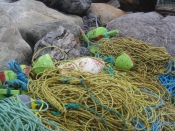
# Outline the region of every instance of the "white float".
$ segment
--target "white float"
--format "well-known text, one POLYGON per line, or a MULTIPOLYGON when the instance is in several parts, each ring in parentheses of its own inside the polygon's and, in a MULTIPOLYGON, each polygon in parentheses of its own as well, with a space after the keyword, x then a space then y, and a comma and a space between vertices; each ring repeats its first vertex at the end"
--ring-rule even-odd
POLYGON ((73 62, 68 62, 59 66, 58 67, 58 68, 73 69, 77 70, 78 72, 78 70, 82 72, 89 72, 93 74, 97 74, 103 69, 105 64, 104 64, 103 60, 99 58, 95 58, 91 57, 92 58, 82 58, 75 60, 71 61, 73 62))

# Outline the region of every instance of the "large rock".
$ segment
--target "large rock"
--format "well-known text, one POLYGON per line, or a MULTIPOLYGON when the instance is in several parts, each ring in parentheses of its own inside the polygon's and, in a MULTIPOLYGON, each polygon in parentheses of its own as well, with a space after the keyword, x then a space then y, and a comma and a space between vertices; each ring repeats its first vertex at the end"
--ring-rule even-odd
POLYGON ((129 4, 139 4, 139 1, 141 0, 118 0, 122 3, 129 4))
POLYGON ((80 15, 85 14, 88 10, 91 4, 91 0, 37 0, 42 2, 44 3, 49 7, 62 11, 67 13, 80 15))
POLYGON ((83 21, 84 23, 82 28, 84 32, 85 33, 86 33, 92 29, 95 28, 97 28, 97 26, 101 26, 100 21, 100 17, 99 16, 95 14, 89 13, 88 15, 83 17, 83 21))
POLYGON ((30 59, 32 55, 32 51, 30 47, 22 38, 18 30, 14 25, 10 18, 7 14, 8 13, 4 12, 0 7, 0 57, 1 55, 0 62, 0 71, 7 69, 6 66, 6 62, 8 62, 14 59, 15 59, 21 64, 29 64, 30 59))
POLYGON ((92 3, 105 3, 111 1, 109 0, 92 0, 92 3))
POLYGON ((117 8, 121 7, 120 6, 120 4, 118 0, 110 0, 108 3, 108 4, 113 6, 117 8))
POLYGON ((152 44, 156 46, 165 46, 168 52, 174 57, 175 57, 175 32, 175 16, 168 16, 164 18, 164 17, 159 14, 155 12, 152 12, 148 13, 138 13, 128 14, 116 19, 112 21, 107 24, 107 29, 110 30, 118 29, 119 31, 119 35, 116 37, 132 37, 152 44))
POLYGON ((33 0, 22 0, 12 3, 7 3, 1 2, 0 5, 5 11, 7 11, 11 18, 18 28, 23 38, 27 41, 26 38, 26 32, 32 27, 36 24, 43 22, 55 20, 63 20, 72 21, 76 23, 77 25, 81 26, 83 23, 82 19, 78 16, 73 15, 71 16, 67 16, 55 10, 49 8, 41 2, 33 0))
POLYGON ((108 4, 102 3, 92 3, 91 5, 90 12, 98 15, 101 16, 100 23, 103 25, 105 25, 112 20, 113 20, 123 15, 125 15, 125 12, 112 6, 108 4))
POLYGON ((120 7, 120 4, 118 0, 92 0, 92 3, 107 3, 117 8, 120 7))
POLYGON ((18 1, 19 0, 0 0, 0 2, 6 2, 10 3, 18 1))
POLYGON ((81 47, 80 44, 77 44, 74 35, 72 34, 63 27, 61 26, 59 26, 59 27, 52 31, 48 33, 40 40, 36 43, 34 49, 34 53, 38 52, 39 53, 35 55, 36 57, 34 58, 36 58, 45 54, 51 54, 57 61, 62 60, 68 59, 67 55, 71 59, 75 59, 73 58, 79 57, 84 55, 84 48, 81 47), (55 46, 58 48, 47 48, 43 50, 40 50, 44 48, 44 47, 48 47, 51 46, 55 46))
POLYGON ((80 34, 78 27, 74 22, 63 20, 54 20, 52 21, 39 23, 33 26, 28 30, 26 34, 27 40, 30 44, 30 45, 34 45, 44 36, 48 33, 52 31, 53 30, 54 30, 61 25, 65 28, 65 29, 70 31, 70 33, 74 34, 75 37, 78 37, 80 34))
POLYGON ((120 8, 125 11, 141 12, 148 12, 153 11, 155 10, 155 6, 156 6, 158 0, 119 0, 120 2, 120 6, 121 4, 120 8))

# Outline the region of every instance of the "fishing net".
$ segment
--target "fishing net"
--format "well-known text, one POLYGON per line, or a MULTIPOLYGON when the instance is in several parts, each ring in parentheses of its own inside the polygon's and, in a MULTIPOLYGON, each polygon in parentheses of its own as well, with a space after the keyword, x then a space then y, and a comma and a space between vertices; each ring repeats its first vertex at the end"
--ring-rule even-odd
MULTIPOLYGON (((145 42, 131 38, 117 38, 115 39, 102 39, 96 49, 100 52, 97 52, 105 57, 112 56, 115 58, 119 56, 122 52, 126 52, 130 53, 134 62, 134 68, 130 71, 118 70, 112 66, 113 70, 113 73, 108 73, 104 70, 97 74, 87 73, 71 69, 59 68, 62 63, 70 62, 74 63, 74 60, 54 61, 55 68, 52 68, 36 75, 32 71, 36 68, 31 69, 28 85, 28 94, 35 99, 38 98, 45 101, 50 105, 48 111, 39 113, 41 116, 48 119, 56 122, 62 130, 71 131, 99 130, 106 131, 122 131, 126 130, 130 131, 141 130, 154 130, 158 131, 162 130, 169 131, 169 129, 173 130, 175 121, 172 117, 168 118, 171 112, 174 108, 171 102, 170 92, 161 85, 155 75, 165 72, 164 66, 174 59, 165 51, 167 50, 163 47, 157 47, 145 42), (166 105, 170 105, 169 110, 165 109, 166 105), (168 114, 162 114, 162 112, 166 112, 168 114)), ((105 68, 109 67, 108 61, 106 62, 105 68)), ((33 61, 33 66, 35 62, 33 61)))
POLYGON ((169 7, 174 7, 174 9, 175 9, 174 5, 175 7, 175 0, 158 0, 157 2, 157 6, 162 7, 166 7, 164 8, 169 7))
POLYGON ((149 13, 137 13, 127 14, 118 18, 114 20, 113 20, 107 24, 107 29, 110 30, 118 29, 119 31, 119 35, 116 37, 130 37, 134 38, 153 44, 153 45, 158 47, 163 46, 167 49, 167 52, 171 54, 174 58, 175 56, 175 44, 174 46, 175 40, 175 25, 174 20, 175 22, 175 16, 168 16, 164 18, 163 16, 155 12, 151 12, 149 13))
POLYGON ((48 120, 43 118, 43 119, 38 118, 31 110, 29 110, 27 106, 23 103, 21 101, 18 97, 19 96, 15 96, 1 100, 0 101, 0 130, 3 131, 22 131, 20 130, 27 131, 59 131, 58 125, 54 122, 52 121, 48 121, 48 120))
POLYGON ((157 113, 159 117, 159 123, 163 123, 160 125, 161 130, 166 131, 171 131, 175 130, 175 113, 175 106, 170 103, 166 102, 168 103, 164 103, 166 104, 156 110, 157 113), (171 123, 174 123, 174 124, 169 124, 171 123), (173 125, 174 125, 174 127, 172 126, 173 125))
POLYGON ((166 64, 169 64, 169 61, 173 59, 166 51, 167 50, 163 47, 156 47, 148 43, 132 38, 125 38, 119 37, 121 38, 107 39, 102 39, 101 42, 98 47, 96 47, 99 52, 99 54, 101 54, 104 56, 112 56, 115 58, 116 58, 123 52, 128 52, 131 56, 134 62, 134 66, 132 70, 133 71, 139 72, 142 74, 148 73, 149 74, 159 74, 164 73, 164 68, 166 64))
POLYGON ((29 80, 28 86, 29 90, 29 94, 36 98, 39 98, 51 104, 51 105, 47 113, 42 113, 42 116, 55 121, 58 123, 61 129, 74 131, 77 130, 108 130, 113 131, 122 130, 128 130, 133 131, 139 128, 138 123, 142 123, 147 131, 152 128, 150 122, 150 116, 153 122, 157 121, 156 120, 156 113, 154 108, 161 106, 164 102, 164 100, 169 101, 169 93, 162 87, 155 82, 148 79, 139 77, 134 73, 127 74, 115 71, 116 72, 112 76, 102 71, 100 74, 96 75, 70 70, 56 68, 54 69, 45 71, 45 72, 38 75, 29 80), (131 80, 130 80, 131 75, 135 75, 136 77, 131 80), (147 115, 147 108, 149 108, 149 113, 151 116, 147 115), (144 83, 140 83, 140 81, 145 81, 144 83), (165 94, 168 97, 164 97, 165 94))

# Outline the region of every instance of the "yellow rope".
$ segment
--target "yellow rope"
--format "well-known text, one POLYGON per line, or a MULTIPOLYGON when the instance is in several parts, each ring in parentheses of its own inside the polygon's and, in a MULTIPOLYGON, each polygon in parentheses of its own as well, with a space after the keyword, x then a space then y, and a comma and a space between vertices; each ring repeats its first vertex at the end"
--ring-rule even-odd
MULTIPOLYGON (((34 96, 44 100, 48 102, 60 111, 62 114, 56 117, 49 112, 45 113, 42 113, 42 116, 56 121, 62 129, 77 130, 90 130, 94 129, 99 130, 103 130, 105 129, 104 125, 98 116, 91 112, 83 109, 71 110, 67 111, 64 105, 72 103, 83 105, 94 110, 99 113, 104 117, 110 130, 122 130, 123 122, 121 118, 117 116, 113 113, 102 108, 94 102, 88 94, 86 89, 80 84, 79 78, 83 78, 87 86, 90 91, 100 103, 110 108, 119 112, 125 117, 127 126, 127 130, 135 130, 135 127, 131 123, 134 118, 138 118, 143 123, 148 131, 151 127, 148 116, 146 114, 145 107, 150 107, 151 111, 153 121, 157 120, 156 119, 155 110, 151 108, 151 106, 155 106, 160 103, 160 99, 148 93, 146 93, 138 89, 140 85, 148 88, 149 89, 154 91, 155 86, 150 84, 144 83, 139 85, 136 81, 132 80, 129 83, 129 77, 123 73, 116 72, 116 73, 111 79, 111 76, 102 72, 98 75, 94 75, 87 73, 82 73, 77 71, 69 70, 65 70, 66 74, 62 74, 63 69, 54 68, 56 69, 46 71, 38 76, 36 80, 30 79, 28 83, 29 94, 33 94, 34 96), (63 83, 61 78, 74 78, 68 83, 63 83)), ((161 94, 159 90, 155 90, 158 95, 161 94)), ((160 86, 156 85, 156 86, 165 92, 160 86)), ((49 111, 53 111, 53 107, 50 107, 49 111)))
POLYGON ((163 73, 165 64, 169 63, 170 60, 173 59, 166 51, 167 50, 163 47, 155 47, 152 45, 148 43, 132 38, 126 38, 120 37, 122 38, 108 39, 102 39, 101 42, 102 42, 97 49, 99 50, 99 53, 105 56, 112 56, 116 58, 123 52, 128 52, 132 57, 134 61, 134 67, 132 70, 137 72, 144 73, 155 74, 159 74, 163 73))
MULTIPOLYGON (((85 84, 89 90, 100 103, 113 110, 117 111, 125 117, 126 123, 126 130, 133 131, 137 129, 137 123, 133 125, 133 120, 137 119, 145 126, 146 130, 151 130, 151 122, 156 122, 157 115, 161 117, 161 122, 164 122, 169 115, 160 116, 163 110, 164 112, 165 107, 156 110, 151 107, 161 104, 161 98, 169 104, 171 101, 169 92, 162 86, 159 83, 154 75, 157 74, 163 73, 164 69, 164 65, 173 59, 166 51, 164 47, 154 47, 147 43, 131 38, 118 38, 116 39, 103 39, 102 42, 98 48, 99 52, 104 56, 112 56, 116 58, 123 52, 125 51, 130 53, 134 60, 134 68, 130 71, 120 71, 115 69, 112 76, 102 71, 97 75, 94 75, 90 73, 85 73, 78 71, 58 68, 58 66, 67 62, 75 63, 71 60, 55 62, 55 68, 46 71, 37 75, 30 73, 30 78, 28 84, 29 93, 31 96, 39 98, 51 104, 52 105, 46 113, 40 113, 41 116, 56 121, 59 125, 61 129, 68 131, 74 131, 81 130, 85 131, 96 130, 106 130, 105 126, 101 118, 94 113, 97 112, 106 120, 106 123, 110 131, 121 131, 124 124, 122 118, 110 111, 103 108, 96 103, 88 93, 87 89, 83 87, 79 78, 83 78, 85 84), (95 111, 93 112, 85 109, 82 108, 66 110, 65 105, 70 103, 82 105, 95 111), (152 94, 140 90, 141 87, 158 95, 158 97, 152 94), (52 112, 55 112, 55 107, 61 114, 57 115, 53 115, 52 112), (147 113, 146 108, 147 106, 150 110, 151 117, 149 117, 147 113), (71 78, 70 81, 64 83, 62 78, 67 79, 71 78)), ((174 129, 168 125, 161 128, 164 129, 174 129)), ((174 119, 169 120, 174 124, 174 119)))
MULTIPOLYGON (((61 51, 67 58, 68 59, 70 59, 68 55, 63 51, 65 50, 63 50, 57 46, 47 46, 45 47, 40 49, 33 55, 32 60, 32 64, 36 63, 34 61, 34 59, 37 59, 35 58, 38 54, 39 53, 45 49, 51 48, 55 48, 61 51)), ((54 60, 53 56, 52 57, 54 60)), ((50 56, 51 56, 51 55, 50 54, 50 56)))
MULTIPOLYGON (((175 105, 174 107, 171 103, 167 102, 166 101, 165 105, 160 108, 159 107, 156 111, 158 115, 158 116, 160 119, 160 123, 168 122, 172 122, 170 123, 175 124, 175 105)), ((164 125, 166 126, 162 126, 161 130, 166 131, 174 131, 175 129, 175 127, 168 125, 164 125)))

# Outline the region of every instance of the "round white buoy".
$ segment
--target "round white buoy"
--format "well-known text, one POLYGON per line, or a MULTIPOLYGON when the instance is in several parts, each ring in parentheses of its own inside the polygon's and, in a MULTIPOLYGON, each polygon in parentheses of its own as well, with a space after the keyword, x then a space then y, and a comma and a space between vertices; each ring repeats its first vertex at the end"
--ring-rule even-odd
POLYGON ((89 72, 93 74, 97 74, 103 69, 105 64, 104 63, 101 59, 93 58, 82 58, 75 60, 71 62, 68 62, 59 66, 58 68, 66 68, 70 69, 71 67, 71 69, 80 70, 82 72, 89 72))

